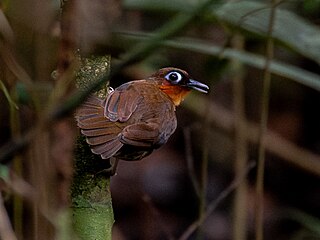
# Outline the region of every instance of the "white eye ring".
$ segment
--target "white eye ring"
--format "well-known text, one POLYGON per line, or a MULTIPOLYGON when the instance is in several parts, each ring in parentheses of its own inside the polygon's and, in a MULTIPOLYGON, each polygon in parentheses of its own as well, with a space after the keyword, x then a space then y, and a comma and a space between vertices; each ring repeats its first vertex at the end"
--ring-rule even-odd
POLYGON ((173 83, 179 83, 183 78, 182 74, 178 72, 174 71, 169 73, 165 76, 165 79, 173 83))

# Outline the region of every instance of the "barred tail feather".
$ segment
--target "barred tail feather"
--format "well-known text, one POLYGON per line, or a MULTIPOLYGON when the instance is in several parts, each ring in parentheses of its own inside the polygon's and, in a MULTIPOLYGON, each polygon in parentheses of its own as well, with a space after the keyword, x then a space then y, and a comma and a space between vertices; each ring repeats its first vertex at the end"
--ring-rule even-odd
POLYGON ((93 146, 92 147, 92 152, 96 154, 100 154, 103 159, 107 159, 111 157, 117 153, 117 152, 123 145, 118 139, 114 139, 112 140, 107 142, 99 145, 93 146))
POLYGON ((112 122, 104 116, 104 101, 95 96, 90 96, 84 104, 80 106, 76 113, 76 119, 78 127, 81 128, 81 133, 87 137, 87 142, 91 147, 92 152, 96 154, 100 154, 103 159, 111 158, 123 145, 119 140, 119 136, 118 135, 122 128, 118 126, 113 122, 112 122))
POLYGON ((115 139, 117 139, 117 136, 113 135, 103 135, 99 136, 87 137, 87 143, 90 145, 100 145, 115 139))

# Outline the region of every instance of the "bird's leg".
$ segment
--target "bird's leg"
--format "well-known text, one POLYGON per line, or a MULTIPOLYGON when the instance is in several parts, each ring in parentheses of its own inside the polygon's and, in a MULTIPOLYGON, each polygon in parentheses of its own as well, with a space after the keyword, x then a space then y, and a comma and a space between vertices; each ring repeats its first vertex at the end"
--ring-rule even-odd
POLYGON ((102 174, 108 176, 108 177, 111 176, 115 175, 117 167, 119 160, 118 158, 112 157, 110 159, 110 165, 112 166, 106 169, 104 169, 98 172, 96 175, 102 174))
POLYGON ((115 157, 111 157, 110 160, 111 167, 109 168, 111 175, 111 176, 115 175, 117 167, 119 160, 119 159, 115 157))

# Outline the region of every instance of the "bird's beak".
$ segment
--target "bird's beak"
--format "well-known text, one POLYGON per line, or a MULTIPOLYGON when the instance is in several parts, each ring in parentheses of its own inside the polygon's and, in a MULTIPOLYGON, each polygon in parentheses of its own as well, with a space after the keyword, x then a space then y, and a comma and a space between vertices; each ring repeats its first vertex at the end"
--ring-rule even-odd
POLYGON ((198 91, 204 93, 208 93, 209 87, 207 85, 192 79, 189 79, 186 85, 187 87, 198 91))

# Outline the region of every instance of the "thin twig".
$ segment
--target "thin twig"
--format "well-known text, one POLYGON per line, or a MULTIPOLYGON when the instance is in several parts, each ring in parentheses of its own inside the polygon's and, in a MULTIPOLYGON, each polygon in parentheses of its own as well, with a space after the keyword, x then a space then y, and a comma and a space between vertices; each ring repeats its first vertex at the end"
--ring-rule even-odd
MULTIPOLYGON (((254 15, 254 14, 259 12, 262 11, 268 10, 270 7, 265 6, 265 7, 258 8, 250 11, 245 14, 242 16, 241 17, 238 22, 239 22, 237 26, 240 27, 241 27, 242 24, 244 24, 246 18, 250 16, 250 15, 254 15)), ((278 2, 276 1, 277 2, 272 2, 271 8, 275 8, 281 4, 289 0, 279 0, 278 2)))
POLYGON ((264 208, 263 204, 264 192, 264 180, 265 158, 265 135, 267 130, 267 126, 269 106, 269 98, 271 79, 270 65, 273 57, 274 45, 272 36, 273 28, 275 20, 276 12, 276 4, 277 0, 271 0, 273 6, 272 6, 270 14, 269 25, 267 34, 266 57, 263 80, 263 90, 261 100, 261 116, 259 132, 259 144, 257 169, 256 186, 256 194, 257 199, 256 203, 255 220, 256 228, 255 230, 256 240, 263 240, 263 214, 264 208))
POLYGON ((192 126, 191 126, 184 128, 183 133, 184 133, 185 151, 187 165, 189 177, 190 177, 193 187, 198 197, 200 197, 199 187, 199 183, 197 178, 194 166, 194 161, 192 149, 191 138, 191 130, 192 126))
MULTIPOLYGON (((233 59, 231 63, 233 72, 232 79, 233 77, 233 108, 235 119, 235 140, 234 138, 235 145, 234 170, 236 176, 241 175, 246 169, 248 155, 247 151, 246 126, 245 105, 244 82, 243 65, 238 59, 233 59)), ((246 207, 247 201, 246 202, 247 190, 247 181, 243 181, 236 190, 234 199, 233 220, 233 240, 242 240, 246 239, 247 227, 247 211, 246 207)), ((244 38, 238 34, 233 37, 232 41, 232 45, 235 49, 239 50, 243 50, 244 46, 244 38)))
MULTIPOLYGON (((206 110, 202 113, 203 120, 201 124, 202 124, 202 154, 200 163, 199 190, 198 189, 199 195, 199 219, 204 218, 202 217, 206 215, 205 214, 207 203, 207 199, 208 177, 209 155, 210 144, 211 144, 208 139, 209 139, 210 120, 210 113, 206 110)), ((204 109, 207 109, 210 105, 210 101, 209 100, 211 96, 213 96, 214 92, 210 91, 206 101, 205 104, 206 108, 204 109)), ((198 233, 198 239, 202 239, 202 233, 200 230, 198 233)), ((210 86, 210 89, 213 89, 213 86, 210 86)), ((213 82, 211 82, 211 85, 213 85, 213 82)))
POLYGON ((251 162, 247 167, 245 172, 243 172, 243 175, 236 177, 227 188, 222 191, 216 199, 209 203, 203 215, 196 221, 189 226, 186 230, 178 239, 179 240, 187 240, 196 230, 196 229, 200 227, 213 212, 223 200, 231 194, 245 179, 252 168, 256 166, 254 162, 251 162))

